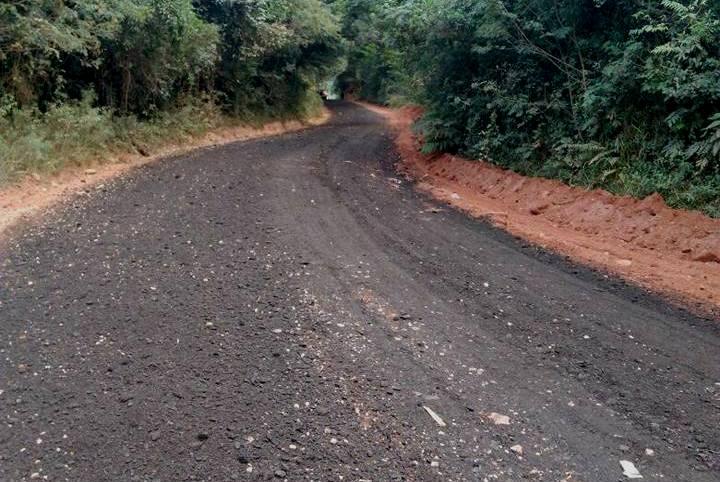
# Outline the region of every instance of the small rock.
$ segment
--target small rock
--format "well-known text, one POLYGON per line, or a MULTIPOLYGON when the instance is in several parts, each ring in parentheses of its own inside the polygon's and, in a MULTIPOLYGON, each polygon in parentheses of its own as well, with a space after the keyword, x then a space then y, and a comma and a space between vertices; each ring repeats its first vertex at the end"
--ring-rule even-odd
POLYGON ((286 471, 282 470, 283 469, 279 469, 275 471, 274 474, 276 478, 282 478, 286 477, 286 471))
POLYGON ((209 434, 205 432, 201 432, 197 434, 197 440, 202 442, 206 441, 209 437, 209 434))
POLYGON ((97 170, 93 169, 87 169, 84 171, 86 175, 93 175, 97 173, 97 170))
POLYGON ((540 204, 533 206, 529 209, 529 213, 534 216, 536 216, 542 214, 549 206, 549 204, 545 203, 541 204, 540 204))
POLYGON ((715 253, 708 251, 706 251, 693 258, 693 261, 705 263, 720 263, 720 257, 715 253))
POLYGON ((486 417, 489 419, 496 425, 509 425, 510 423, 510 419, 508 416, 493 412, 486 417))
POLYGON ((648 456, 652 456, 651 457, 655 455, 655 451, 654 450, 650 448, 646 448, 645 450, 645 454, 648 456))
POLYGON ((626 445, 622 444, 619 447, 620 450, 624 452, 626 452, 630 450, 630 447, 626 445))
POLYGON ((524 454, 523 453, 523 447, 520 445, 518 444, 511 447, 510 450, 520 455, 524 454))
POLYGON ((250 455, 248 450, 244 447, 240 447, 237 451, 237 461, 243 464, 248 464, 250 461, 250 455))
POLYGON ((150 437, 152 441, 156 441, 160 438, 161 434, 159 430, 158 430, 150 433, 150 437))
POLYGON ((638 479, 643 478, 633 463, 625 460, 620 460, 620 464, 623 469, 623 473, 627 478, 634 479, 638 479))

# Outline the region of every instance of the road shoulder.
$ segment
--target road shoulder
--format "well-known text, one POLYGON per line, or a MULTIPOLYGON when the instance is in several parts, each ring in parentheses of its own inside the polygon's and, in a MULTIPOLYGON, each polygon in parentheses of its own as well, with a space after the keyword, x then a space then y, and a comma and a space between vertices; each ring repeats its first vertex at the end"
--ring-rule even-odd
POLYGON ((144 155, 139 153, 114 156, 110 159, 99 160, 89 166, 67 168, 51 175, 41 176, 37 174, 28 175, 13 184, 0 188, 0 241, 7 238, 12 231, 27 222, 31 222, 57 203, 79 196, 86 196, 97 190, 104 190, 107 183, 141 166, 156 162, 171 156, 184 154, 197 149, 217 146, 229 143, 279 135, 326 123, 331 117, 330 111, 324 108, 320 115, 304 121, 278 121, 265 124, 261 127, 239 126, 221 128, 182 143, 170 143, 151 155, 144 155))
POLYGON ((447 154, 426 156, 419 151, 419 141, 411 127, 419 112, 414 108, 389 109, 363 104, 367 108, 384 116, 396 132, 396 146, 401 159, 398 169, 415 182, 417 189, 474 217, 484 219, 496 226, 543 248, 569 257, 573 260, 621 277, 668 298, 699 313, 718 316, 720 309, 720 221, 696 212, 669 208, 657 194, 641 200, 623 196, 617 196, 601 190, 590 190, 569 186, 557 180, 526 177, 483 161, 471 160, 447 154))

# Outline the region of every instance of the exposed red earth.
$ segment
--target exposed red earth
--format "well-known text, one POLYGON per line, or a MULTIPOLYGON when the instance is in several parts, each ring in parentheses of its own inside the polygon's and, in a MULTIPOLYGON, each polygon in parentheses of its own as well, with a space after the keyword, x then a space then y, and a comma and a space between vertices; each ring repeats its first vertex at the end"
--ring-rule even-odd
POLYGON ((590 190, 570 186, 556 180, 527 177, 483 161, 467 159, 449 154, 424 155, 419 150, 421 141, 410 126, 423 113, 418 107, 388 109, 365 105, 387 118, 396 132, 396 143, 402 159, 399 168, 416 181, 419 189, 473 216, 485 218, 513 234, 579 261, 621 276, 645 287, 715 314, 720 313, 720 219, 714 219, 697 212, 669 208, 658 194, 641 200, 612 194, 600 189, 590 190))

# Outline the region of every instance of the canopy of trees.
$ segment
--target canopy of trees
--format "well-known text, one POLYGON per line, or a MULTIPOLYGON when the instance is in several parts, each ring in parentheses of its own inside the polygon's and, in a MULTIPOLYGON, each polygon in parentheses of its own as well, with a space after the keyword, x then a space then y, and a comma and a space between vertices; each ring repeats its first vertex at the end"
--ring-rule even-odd
POLYGON ((427 112, 419 126, 425 137, 427 150, 453 151, 487 159, 525 173, 556 177, 578 184, 605 187, 615 191, 642 196, 658 191, 675 205, 701 208, 720 215, 720 2, 709 0, 339 0, 334 6, 344 13, 342 31, 350 41, 349 66, 341 81, 363 98, 385 103, 411 101, 425 106, 427 112))
POLYGON ((302 117, 316 112, 320 104, 315 85, 338 71, 343 50, 339 20, 322 0, 0 0, 0 185, 25 174, 52 171, 62 167, 112 159, 114 153, 138 152, 146 154, 153 148, 199 135, 214 128, 243 121, 281 117, 302 117))
POLYGON ((234 113, 257 112, 278 113, 291 112, 300 106, 317 81, 335 68, 341 52, 338 21, 320 0, 2 0, 0 4, 0 91, 6 111, 9 105, 47 110, 49 106, 90 95, 97 105, 144 117, 200 95, 208 95, 234 113))
POLYGON ((317 82, 338 73, 342 56, 348 61, 339 83, 343 88, 371 101, 421 104, 427 113, 419 124, 428 151, 451 151, 482 158, 528 174, 555 177, 574 183, 642 196, 659 191, 673 205, 699 208, 720 216, 720 1, 699 0, 0 0, 0 151, 15 152, 15 161, 0 158, 0 173, 7 163, 23 164, 34 155, 47 158, 55 139, 32 134, 39 119, 66 119, 74 114, 59 108, 83 104, 88 129, 99 115, 149 120, 202 98, 236 116, 298 114, 314 100, 317 82))

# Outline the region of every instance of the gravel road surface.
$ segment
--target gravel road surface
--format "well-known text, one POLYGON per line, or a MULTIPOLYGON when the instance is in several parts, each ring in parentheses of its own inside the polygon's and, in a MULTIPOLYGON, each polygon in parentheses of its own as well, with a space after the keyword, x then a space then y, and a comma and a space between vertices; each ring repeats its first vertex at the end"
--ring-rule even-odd
POLYGON ((350 103, 335 103, 330 124, 282 136, 205 149, 152 164, 64 204, 39 223, 19 229, 0 249, 0 480, 135 481, 228 480, 407 481, 628 481, 620 461, 629 461, 645 480, 720 481, 720 324, 687 313, 618 280, 575 265, 423 197, 394 173, 393 139, 379 116, 350 103))

